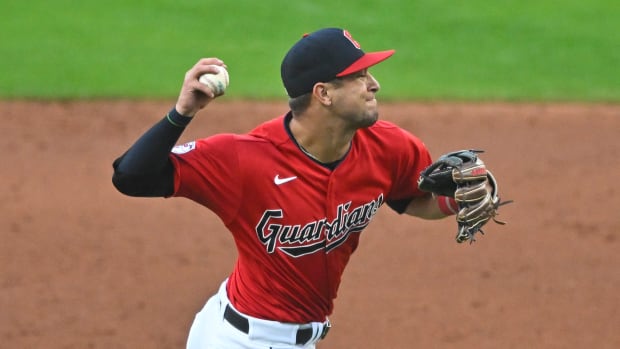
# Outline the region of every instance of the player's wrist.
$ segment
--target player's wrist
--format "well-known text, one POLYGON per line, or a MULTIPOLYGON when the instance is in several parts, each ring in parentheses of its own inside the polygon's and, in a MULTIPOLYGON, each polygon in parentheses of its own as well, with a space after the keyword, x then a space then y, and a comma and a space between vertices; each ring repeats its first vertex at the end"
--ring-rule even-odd
POLYGON ((166 118, 168 122, 177 127, 183 128, 187 126, 191 121, 193 119, 191 116, 187 116, 183 115, 177 111, 176 107, 174 107, 167 113, 166 118))
POLYGON ((435 197, 439 208, 442 213, 447 216, 449 216, 457 214, 459 210, 458 204, 454 198, 446 196, 436 195, 435 197))

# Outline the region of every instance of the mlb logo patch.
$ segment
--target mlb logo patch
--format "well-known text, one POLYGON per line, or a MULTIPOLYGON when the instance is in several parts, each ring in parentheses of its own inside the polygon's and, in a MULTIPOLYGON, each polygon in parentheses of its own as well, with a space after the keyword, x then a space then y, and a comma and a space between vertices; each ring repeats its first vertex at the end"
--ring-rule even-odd
POLYGON ((178 145, 172 148, 171 152, 177 154, 183 154, 193 150, 197 147, 195 141, 194 141, 183 144, 179 145, 178 145))

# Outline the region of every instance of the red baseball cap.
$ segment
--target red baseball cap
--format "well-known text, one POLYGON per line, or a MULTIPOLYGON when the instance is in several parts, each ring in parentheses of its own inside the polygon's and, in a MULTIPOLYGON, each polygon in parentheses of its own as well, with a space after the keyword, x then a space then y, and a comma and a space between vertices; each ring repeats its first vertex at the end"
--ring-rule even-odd
POLYGON ((289 97, 293 98, 312 91, 314 85, 319 82, 327 82, 337 77, 345 76, 380 63, 394 54, 395 50, 382 51, 365 53, 357 41, 355 41, 347 30, 339 28, 325 28, 303 36, 286 54, 281 65, 281 77, 289 97))

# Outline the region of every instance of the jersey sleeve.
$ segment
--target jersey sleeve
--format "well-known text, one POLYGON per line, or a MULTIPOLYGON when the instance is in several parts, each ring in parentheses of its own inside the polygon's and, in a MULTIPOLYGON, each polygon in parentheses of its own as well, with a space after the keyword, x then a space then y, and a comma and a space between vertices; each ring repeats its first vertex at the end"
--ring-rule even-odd
POLYGON ((234 134, 222 134, 176 146, 173 148, 170 157, 174 166, 174 192, 172 196, 188 198, 210 209, 226 223, 234 217, 240 205, 243 181, 241 177, 237 147, 234 134))
POLYGON ((432 158, 425 144, 417 137, 403 129, 398 128, 399 136, 393 138, 391 153, 396 157, 393 161, 393 186, 387 196, 386 203, 393 209, 399 213, 403 213, 413 198, 425 195, 425 193, 418 189, 417 180, 421 172, 432 163, 432 158))

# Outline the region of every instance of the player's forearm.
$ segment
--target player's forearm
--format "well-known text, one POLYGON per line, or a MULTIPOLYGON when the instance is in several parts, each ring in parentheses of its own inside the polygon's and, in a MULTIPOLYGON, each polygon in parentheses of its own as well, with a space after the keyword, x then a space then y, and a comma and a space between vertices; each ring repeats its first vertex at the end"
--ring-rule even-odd
POLYGON ((425 196, 416 198, 410 202, 405 211, 406 214, 429 220, 436 219, 440 219, 456 213, 454 210, 456 203, 452 203, 450 199, 446 200, 446 197, 433 195, 429 193, 425 196))

